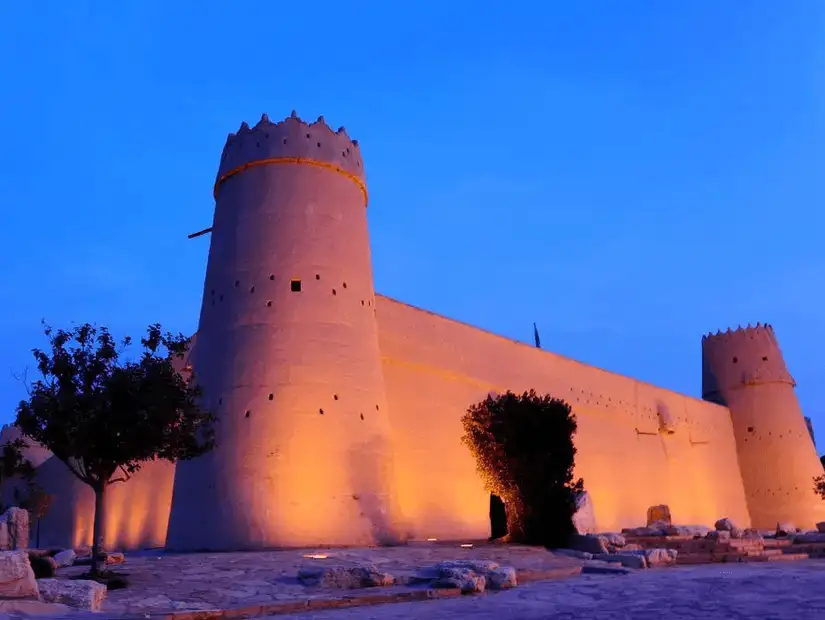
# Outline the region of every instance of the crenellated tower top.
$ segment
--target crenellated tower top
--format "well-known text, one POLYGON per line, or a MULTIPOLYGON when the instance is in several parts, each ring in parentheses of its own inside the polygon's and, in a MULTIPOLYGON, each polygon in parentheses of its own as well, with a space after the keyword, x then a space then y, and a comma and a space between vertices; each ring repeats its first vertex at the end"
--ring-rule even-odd
POLYGON ((703 397, 709 400, 724 400, 725 391, 748 385, 755 385, 769 383, 786 383, 793 386, 795 383, 787 368, 772 326, 768 324, 757 323, 755 327, 750 325, 702 336, 703 383, 703 397))
POLYGON ((719 330, 715 333, 708 333, 702 337, 703 344, 708 341, 713 342, 725 342, 729 340, 735 340, 744 338, 754 340, 752 339, 766 338, 772 340, 774 344, 778 346, 773 327, 768 323, 763 324, 758 322, 754 327, 750 323, 745 327, 739 326, 735 329, 728 329, 724 331, 719 330))
POLYGON ((282 121, 273 123, 265 113, 253 128, 244 121, 237 132, 228 135, 223 151, 214 190, 216 198, 222 184, 235 175, 250 168, 263 165, 289 163, 311 164, 330 169, 349 178, 358 185, 367 201, 367 193, 364 168, 358 141, 350 138, 343 127, 333 131, 322 116, 310 123, 301 120, 293 110, 291 115, 282 121))

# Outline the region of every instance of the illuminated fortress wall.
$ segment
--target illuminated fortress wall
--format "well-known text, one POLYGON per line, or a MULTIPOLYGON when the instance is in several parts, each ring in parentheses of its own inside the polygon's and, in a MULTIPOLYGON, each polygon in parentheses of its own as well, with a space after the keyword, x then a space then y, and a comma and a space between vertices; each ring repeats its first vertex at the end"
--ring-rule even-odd
POLYGON ((461 417, 469 405, 494 392, 535 390, 567 400, 577 415, 579 427, 575 440, 578 449, 576 474, 582 477, 592 497, 600 530, 639 526, 651 505, 666 503, 679 523, 708 524, 725 515, 744 525, 750 521, 737 460, 736 444, 729 411, 721 406, 648 385, 379 296, 377 306, 381 352, 396 446, 397 482, 401 508, 416 537, 460 538, 489 536, 489 496, 482 487, 469 451, 461 443, 461 417))
MULTIPOLYGON (((104 542, 107 549, 130 549, 163 547, 166 537, 175 465, 165 461, 149 462, 126 483, 118 483, 110 486, 104 497, 106 516, 104 527, 104 542)), ((35 482, 53 497, 51 507, 40 523, 40 547, 76 547, 90 546, 92 542, 94 495, 90 487, 74 476, 67 467, 43 447, 27 440, 27 447, 23 454, 37 467, 35 482)), ((18 481, 13 480, 4 485, 3 504, 14 505, 14 488, 25 489, 18 481)), ((19 430, 12 426, 5 426, 0 434, 0 444, 12 441, 21 436, 19 430)), ((36 526, 32 524, 31 540, 33 546, 36 541, 36 526)))
MULTIPOLYGON (((666 503, 679 524, 709 524, 726 515, 742 526, 772 527, 785 519, 807 529, 823 519, 823 502, 812 493, 812 477, 823 473, 772 329, 758 325, 702 339, 703 398, 699 400, 624 377, 424 311, 374 293, 367 223, 367 187, 359 146, 342 128, 333 132, 322 119, 308 125, 294 115, 276 124, 265 117, 252 129, 246 123, 227 139, 215 184, 216 203, 197 339, 178 370, 193 373, 204 388, 204 404, 218 415, 217 449, 201 458, 176 464, 150 463, 128 483, 114 485, 107 494, 106 546, 123 549, 165 545, 174 550, 223 550, 294 546, 375 544, 404 538, 476 539, 489 537, 489 495, 483 489, 469 450, 461 444, 461 418, 467 407, 494 392, 535 390, 569 401, 578 418, 577 469, 593 499, 599 530, 613 530, 643 524, 648 506, 666 503)), ((65 546, 91 543, 93 494, 41 448, 32 452, 41 482, 57 499, 41 529, 41 544, 65 546)))

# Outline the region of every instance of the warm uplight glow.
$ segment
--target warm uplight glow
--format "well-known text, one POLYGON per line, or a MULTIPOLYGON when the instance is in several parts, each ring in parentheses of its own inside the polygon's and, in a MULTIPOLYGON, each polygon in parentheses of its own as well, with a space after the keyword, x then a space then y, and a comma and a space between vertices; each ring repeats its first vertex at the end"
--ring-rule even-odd
POLYGON ((430 542, 436 542, 437 540, 437 538, 428 538, 427 541, 430 542))
POLYGON ((473 544, 461 544, 460 547, 463 548, 473 548, 473 544))
MULTIPOLYGON (((106 507, 104 531, 104 547, 112 549, 129 549, 149 547, 162 547, 165 542, 169 511, 171 504, 175 466, 165 461, 149 462, 126 483, 120 482, 110 485, 105 496, 106 507)), ((93 531, 94 495, 86 484, 72 481, 72 491, 75 495, 74 508, 74 530, 72 538, 75 547, 83 547, 92 545, 93 531)), ((67 470, 64 476, 71 476, 67 470)))
POLYGON ((302 557, 313 559, 325 559, 329 557, 328 555, 324 554, 306 554, 302 557))

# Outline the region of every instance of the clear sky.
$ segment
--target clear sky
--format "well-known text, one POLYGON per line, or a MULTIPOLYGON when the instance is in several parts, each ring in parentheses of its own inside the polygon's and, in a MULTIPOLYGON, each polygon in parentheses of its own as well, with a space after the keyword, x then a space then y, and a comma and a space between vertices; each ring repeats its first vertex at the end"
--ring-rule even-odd
POLYGON ((211 189, 225 135, 266 112, 275 120, 295 110, 308 121, 321 115, 361 141, 372 198, 369 211, 377 292, 522 340, 532 340, 532 323, 537 321, 545 348, 679 391, 700 395, 700 336, 711 330, 761 321, 774 324, 805 409, 825 437, 823 288, 825 215, 825 4, 819 0, 616 0, 557 2, 439 0, 334 2, 36 1, 0 4, 0 192, 3 280, 0 331, 0 422, 10 421, 24 390, 19 378, 40 338, 41 317, 58 326, 87 321, 106 324, 119 334, 137 333, 154 320, 184 333, 196 330, 209 237, 188 241, 185 235, 211 225, 211 189))

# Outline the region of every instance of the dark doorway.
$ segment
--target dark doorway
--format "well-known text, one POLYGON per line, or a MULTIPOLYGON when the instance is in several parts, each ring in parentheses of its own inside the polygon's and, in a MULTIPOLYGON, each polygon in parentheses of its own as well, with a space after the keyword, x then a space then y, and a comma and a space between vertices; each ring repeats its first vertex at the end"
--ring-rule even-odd
POLYGON ((490 505, 489 512, 491 531, 491 535, 490 540, 494 540, 502 537, 507 534, 507 526, 506 509, 503 501, 497 496, 491 493, 490 498, 490 505))

